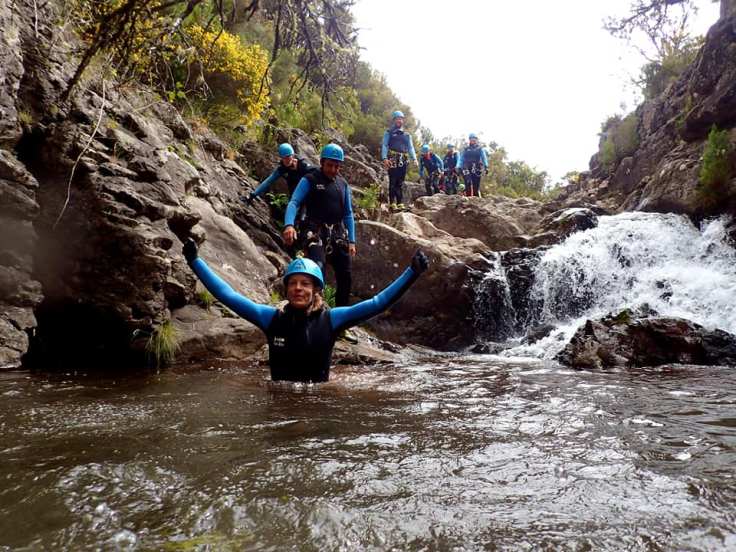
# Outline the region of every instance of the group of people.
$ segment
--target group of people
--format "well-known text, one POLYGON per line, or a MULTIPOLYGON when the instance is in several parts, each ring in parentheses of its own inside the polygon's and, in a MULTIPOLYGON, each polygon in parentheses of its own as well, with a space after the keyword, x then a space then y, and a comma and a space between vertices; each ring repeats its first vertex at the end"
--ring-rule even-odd
POLYGON ((447 144, 447 151, 443 159, 433 152, 429 144, 421 145, 419 161, 417 159, 411 135, 404 129, 405 115, 400 111, 395 111, 392 115, 392 125, 384 134, 381 150, 381 158, 389 177, 389 209, 394 210, 403 210, 403 186, 406 176, 409 162, 419 163, 419 177, 424 180, 427 195, 438 193, 454 194, 463 193, 468 196, 480 196, 481 176, 488 171, 488 158, 486 152, 480 145, 476 133, 469 133, 468 146, 458 154, 455 150, 454 144, 447 144), (460 175, 464 181, 458 184, 460 175))
MULTIPOLYGON (((302 382, 320 382, 328 380, 333 346, 339 337, 355 340, 347 329, 385 310, 405 292, 428 267, 429 261, 422 251, 416 251, 409 267, 390 285, 374 297, 351 306, 352 260, 357 252, 351 188, 340 172, 345 159, 344 151, 338 144, 330 143, 322 148, 318 168, 299 157, 289 143, 278 145, 279 163, 273 173, 244 199, 249 204, 265 192, 280 178, 286 179, 290 199, 284 217, 283 240, 290 251, 303 251, 287 266, 283 279, 287 302, 284 308, 256 303, 236 292, 199 257, 197 243, 189 237, 184 244, 183 255, 204 286, 224 305, 262 330, 267 335, 272 379, 302 382), (336 281, 335 308, 329 309, 324 302, 324 269, 328 263, 333 269, 336 281)), ((469 145, 458 154, 449 143, 443 160, 426 144, 421 147, 421 158, 417 160, 411 135, 404 130, 404 114, 396 110, 392 115, 392 125, 384 134, 381 156, 389 177, 389 205, 392 210, 403 209, 403 186, 409 162, 417 163, 429 195, 442 192, 449 194, 464 193, 469 196, 480 196, 481 175, 488 170, 488 159, 475 134, 469 134, 469 145), (457 184, 460 175, 464 183, 457 184)))
POLYGON ((218 301, 262 330, 268 339, 271 379, 301 382, 319 382, 328 381, 332 351, 336 340, 341 336, 354 339, 347 329, 382 312, 399 299, 428 267, 429 261, 424 252, 416 251, 409 267, 384 290, 372 298, 349 306, 352 283, 352 259, 357 253, 351 189, 339 172, 345 159, 343 148, 336 144, 328 144, 321 149, 319 167, 314 167, 297 157, 290 144, 280 144, 279 149, 280 163, 271 175, 244 199, 249 204, 279 178, 284 178, 289 188, 290 198, 285 215, 283 237, 285 244, 291 248, 298 243, 305 256, 294 259, 287 267, 283 279, 287 302, 283 308, 256 303, 236 292, 199 257, 197 244, 191 237, 185 241, 183 253, 190 266, 203 284, 218 301), (332 265, 336 280, 335 309, 328 308, 323 297, 325 264, 332 265))

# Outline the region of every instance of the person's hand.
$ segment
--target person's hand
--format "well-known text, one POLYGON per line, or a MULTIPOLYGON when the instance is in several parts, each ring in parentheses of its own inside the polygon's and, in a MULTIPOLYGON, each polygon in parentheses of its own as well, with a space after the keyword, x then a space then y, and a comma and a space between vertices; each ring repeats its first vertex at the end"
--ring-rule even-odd
POLYGON ((241 196, 241 200, 248 205, 251 205, 256 198, 258 196, 255 196, 252 192, 246 196, 241 196))
POLYGON ((417 166, 419 165, 419 163, 417 159, 414 159, 413 162, 414 165, 417 166))
POLYGON ((291 246, 295 242, 297 235, 295 228, 289 224, 283 231, 283 238, 287 246, 291 246))
POLYGON ((349 255, 352 257, 356 256, 357 252, 356 244, 352 243, 350 243, 348 249, 349 255))
POLYGON ((411 267, 415 274, 419 275, 426 271, 429 265, 429 260, 425 253, 421 250, 417 250, 412 259, 411 263, 411 267))
POLYGON ((185 258, 190 265, 197 259, 198 255, 198 247, 195 241, 191 238, 187 238, 184 244, 182 251, 185 258))
POLYGON ((384 168, 388 170, 390 167, 390 163, 389 159, 385 159, 384 158, 383 163, 384 168))

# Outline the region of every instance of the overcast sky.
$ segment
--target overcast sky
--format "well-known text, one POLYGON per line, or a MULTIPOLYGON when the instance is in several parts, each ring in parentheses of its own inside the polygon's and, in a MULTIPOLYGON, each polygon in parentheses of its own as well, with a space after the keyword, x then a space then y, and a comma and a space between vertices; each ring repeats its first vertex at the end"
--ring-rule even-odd
MULTIPOLYGON (((629 83, 644 60, 621 40, 611 37, 601 26, 605 16, 625 13, 631 0, 519 0, 359 0, 353 10, 358 25, 362 57, 383 74, 400 99, 411 106, 417 118, 439 138, 446 135, 463 136, 474 130, 485 142, 493 140, 505 147, 511 160, 523 160, 540 170, 546 170, 556 181, 569 170, 586 170, 590 156, 597 151, 599 124, 610 115, 621 112, 621 103, 626 101, 628 111, 635 107, 634 91, 629 83)), ((702 0, 693 30, 701 35, 717 20, 719 7, 708 0, 702 0)))

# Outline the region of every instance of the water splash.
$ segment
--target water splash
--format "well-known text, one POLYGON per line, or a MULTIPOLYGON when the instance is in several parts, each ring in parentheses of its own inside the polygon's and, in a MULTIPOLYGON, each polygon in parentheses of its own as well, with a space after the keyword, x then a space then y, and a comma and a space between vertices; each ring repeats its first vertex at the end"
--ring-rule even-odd
POLYGON ((683 317, 711 329, 718 328, 736 334, 736 251, 727 243, 726 218, 709 221, 698 230, 685 216, 635 212, 600 218, 598 227, 576 234, 545 252, 534 270, 534 282, 530 294, 530 300, 541 308, 534 318, 534 324, 553 324, 557 327, 549 336, 533 344, 512 349, 507 354, 550 358, 561 349, 584 320, 647 304, 662 316, 683 317))

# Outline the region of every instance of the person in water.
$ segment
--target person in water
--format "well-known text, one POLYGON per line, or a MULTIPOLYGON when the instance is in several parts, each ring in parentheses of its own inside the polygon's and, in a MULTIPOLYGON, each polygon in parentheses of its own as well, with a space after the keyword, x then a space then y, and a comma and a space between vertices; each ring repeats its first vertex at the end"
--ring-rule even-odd
POLYGON ((457 166, 462 172, 467 196, 476 196, 480 197, 481 176, 483 171, 488 172, 488 159, 485 151, 478 142, 477 134, 469 133, 469 144, 461 153, 458 159, 457 166))
POLYGON ((431 146, 425 143, 421 148, 421 153, 419 165, 419 177, 422 178, 426 168, 427 175, 425 179, 425 187, 427 195, 431 196, 440 191, 439 186, 440 175, 444 169, 443 163, 439 156, 431 151, 431 146))
POLYGON ((420 249, 416 252, 409 267, 385 289, 372 298, 348 307, 327 308, 321 295, 324 284, 323 274, 318 265, 307 258, 299 258, 291 262, 286 269, 283 280, 286 291, 287 305, 281 309, 268 305, 256 303, 234 291, 228 284, 216 275, 198 255, 198 247, 190 237, 184 244, 183 253, 189 265, 210 293, 228 308, 263 331, 267 335, 271 376, 273 381, 314 382, 328 381, 334 344, 340 332, 349 327, 354 326, 384 311, 399 299, 428 267, 428 258, 420 249))
POLYGON ((402 111, 394 111, 392 115, 392 126, 384 133, 381 150, 381 158, 389 177, 389 205, 391 209, 404 209, 403 198, 403 186, 408 167, 409 159, 416 163, 416 155, 411 135, 403 129, 405 117, 402 111))
POLYGON ((280 178, 285 178, 288 188, 289 197, 291 197, 300 180, 309 172, 317 169, 302 159, 297 157, 293 148, 289 143, 283 143, 278 146, 278 154, 280 158, 279 164, 269 177, 260 183, 258 187, 245 197, 245 201, 249 204, 253 202, 256 198, 267 192, 273 184, 280 178))

